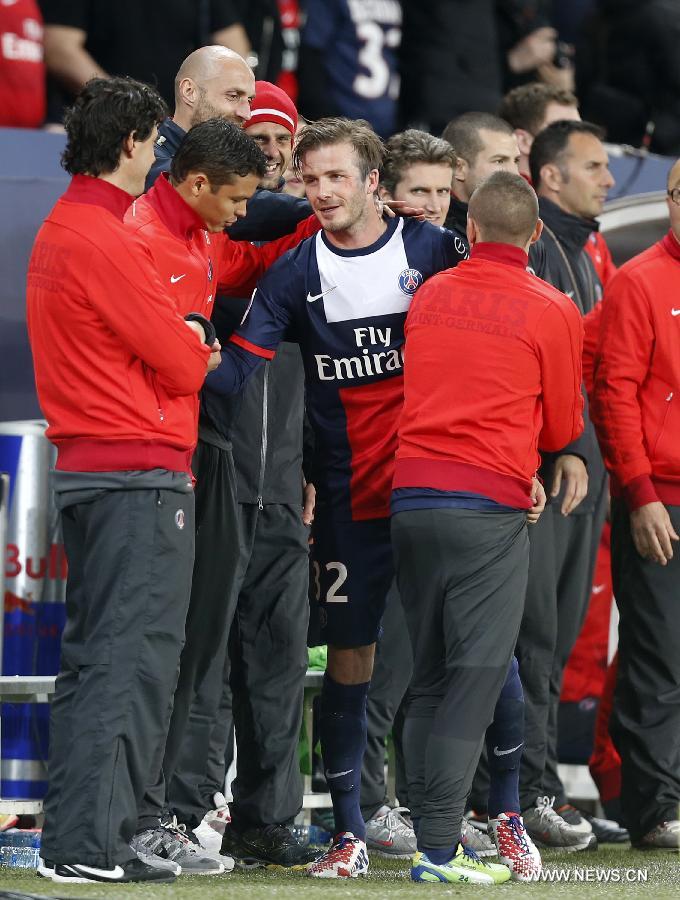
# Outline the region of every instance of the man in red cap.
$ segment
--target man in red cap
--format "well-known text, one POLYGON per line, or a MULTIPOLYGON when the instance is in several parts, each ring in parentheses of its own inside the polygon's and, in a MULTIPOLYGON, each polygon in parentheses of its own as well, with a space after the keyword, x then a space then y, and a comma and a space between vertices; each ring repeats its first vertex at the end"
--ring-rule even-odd
POLYGON ((255 97, 251 104, 251 119, 244 125, 244 130, 257 144, 267 158, 267 174, 261 181, 260 187, 277 192, 283 185, 283 175, 290 164, 293 140, 298 122, 298 114, 294 103, 282 89, 266 81, 257 81, 255 86, 256 92, 255 97))

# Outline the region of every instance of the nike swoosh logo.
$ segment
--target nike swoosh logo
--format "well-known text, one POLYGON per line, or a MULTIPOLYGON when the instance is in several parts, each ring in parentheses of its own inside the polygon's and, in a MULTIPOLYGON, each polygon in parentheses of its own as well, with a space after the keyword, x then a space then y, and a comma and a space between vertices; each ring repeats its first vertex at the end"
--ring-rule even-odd
POLYGON ((102 880, 111 881, 119 881, 124 877, 125 873, 122 867, 117 865, 113 869, 107 870, 80 864, 76 867, 66 866, 76 874, 92 875, 102 880))
POLYGON ((329 289, 316 295, 312 295, 308 293, 306 298, 307 302, 311 303, 317 300, 336 289, 337 286, 334 286, 329 289))
POLYGON ((592 588, 592 593, 597 595, 601 593, 605 590, 606 585, 604 584, 600 584, 602 585, 594 585, 592 588))
POLYGON ((183 274, 178 276, 171 275, 173 276, 170 277, 170 281, 173 285, 174 284, 181 280, 181 279, 185 277, 186 273, 183 274))
POLYGON ((497 746, 493 749, 494 755, 498 756, 507 755, 517 750, 523 746, 523 741, 518 745, 510 749, 506 750, 499 750, 497 746))
POLYGON ((678 309, 672 308, 671 311, 672 316, 676 317, 676 316, 680 315, 680 309, 678 309))
POLYGON ((352 773, 353 769, 340 772, 332 773, 326 770, 325 774, 326 778, 336 778, 352 773))
POLYGON ((574 291, 572 290, 565 292, 567 296, 571 299, 573 299, 574 295, 574 291))

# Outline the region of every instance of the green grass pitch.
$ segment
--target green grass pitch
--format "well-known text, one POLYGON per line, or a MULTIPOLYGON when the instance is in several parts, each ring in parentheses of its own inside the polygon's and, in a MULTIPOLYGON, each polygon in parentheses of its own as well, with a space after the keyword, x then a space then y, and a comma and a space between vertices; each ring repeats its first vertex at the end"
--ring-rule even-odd
POLYGON ((372 855, 370 874, 361 879, 318 881, 307 878, 304 873, 273 870, 261 870, 208 877, 180 877, 173 885, 161 885, 151 888, 140 886, 56 885, 25 870, 0 869, 0 899, 11 897, 10 892, 49 897, 117 900, 128 896, 134 900, 275 900, 321 900, 371 897, 377 900, 397 898, 435 897, 498 896, 499 900, 514 898, 577 898, 583 900, 614 897, 680 900, 680 855, 670 852, 635 852, 625 847, 603 846, 596 852, 562 855, 544 852, 544 869, 568 880, 527 884, 510 883, 490 889, 484 886, 417 885, 409 881, 408 861, 390 861, 372 855))

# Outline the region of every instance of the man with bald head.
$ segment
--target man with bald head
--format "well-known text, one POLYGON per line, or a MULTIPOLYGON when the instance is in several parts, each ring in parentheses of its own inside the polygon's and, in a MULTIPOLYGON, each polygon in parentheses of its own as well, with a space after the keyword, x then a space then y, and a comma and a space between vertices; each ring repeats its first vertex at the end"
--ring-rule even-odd
MULTIPOLYGON (((169 171, 172 159, 185 133, 192 127, 210 118, 220 117, 246 128, 251 118, 250 106, 256 92, 255 79, 252 71, 241 55, 225 47, 214 45, 199 48, 185 59, 175 77, 175 108, 173 116, 165 119, 158 129, 159 136, 154 147, 155 161, 147 178, 146 189, 149 189, 161 172, 169 171)), ((297 224, 310 214, 310 207, 306 200, 281 193, 274 184, 266 183, 267 190, 258 190, 249 202, 247 215, 229 230, 230 237, 240 240, 261 241, 274 240, 294 231, 297 224)))
POLYGON ((173 116, 166 119, 159 128, 159 134, 155 148, 156 160, 147 177, 147 190, 161 172, 169 170, 171 161, 185 133, 193 126, 211 118, 220 117, 242 127, 250 118, 250 103, 255 95, 255 79, 252 71, 244 59, 234 51, 219 45, 200 47, 193 52, 183 61, 176 75, 174 88, 175 108, 173 116))
MULTIPOLYGON (((529 566, 527 518, 534 519, 540 505, 533 477, 539 464, 538 447, 559 450, 582 431, 581 359, 582 327, 578 310, 562 293, 527 271, 528 250, 541 234, 537 199, 531 187, 516 173, 496 172, 478 186, 470 199, 467 227, 471 258, 432 278, 415 294, 406 322, 405 401, 400 423, 392 501, 392 538, 398 582, 414 652, 414 671, 404 735, 405 755, 408 762, 409 802, 419 842, 410 877, 416 881, 463 881, 498 882, 511 877, 493 868, 471 872, 460 846, 460 824, 482 744, 504 682, 514 675, 511 662, 521 620, 529 566)), ((523 828, 519 809, 503 814, 511 828, 523 828)))
POLYGON ((666 200, 670 218, 670 231, 661 241, 623 265, 605 290, 591 413, 611 480, 612 566, 615 594, 620 615, 618 671, 615 702, 609 727, 622 762, 621 805, 634 848, 678 851, 680 847, 680 743, 680 631, 677 625, 678 587, 680 583, 680 421, 677 392, 680 382, 680 215, 680 162, 676 162, 669 175, 666 200))

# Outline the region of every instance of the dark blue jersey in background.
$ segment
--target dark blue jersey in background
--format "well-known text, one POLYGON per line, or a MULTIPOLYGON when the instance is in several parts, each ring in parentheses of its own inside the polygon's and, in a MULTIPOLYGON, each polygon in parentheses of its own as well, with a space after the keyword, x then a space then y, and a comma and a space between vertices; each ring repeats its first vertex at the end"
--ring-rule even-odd
POLYGON ((397 53, 401 40, 402 9, 399 0, 305 0, 306 19, 301 38, 302 47, 322 53, 329 112, 348 117, 367 119, 382 137, 388 137, 395 131, 399 88, 397 53))

